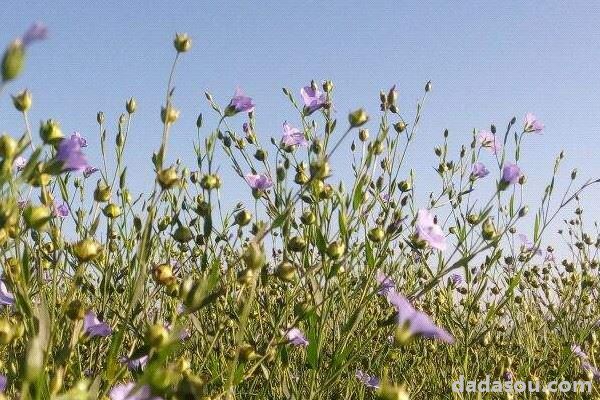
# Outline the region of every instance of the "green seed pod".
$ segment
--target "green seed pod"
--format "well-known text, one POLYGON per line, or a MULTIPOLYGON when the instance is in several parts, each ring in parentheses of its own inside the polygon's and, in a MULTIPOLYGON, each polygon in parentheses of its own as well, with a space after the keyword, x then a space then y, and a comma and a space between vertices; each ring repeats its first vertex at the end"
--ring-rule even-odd
POLYGON ((396 123, 393 126, 396 132, 401 133, 405 131, 406 127, 406 123, 404 121, 400 121, 396 123))
POLYGON ((179 118, 180 112, 179 110, 178 110, 173 106, 169 104, 168 108, 166 107, 161 107, 161 121, 164 123, 168 124, 168 125, 173 123, 179 118))
POLYGON ((339 259, 345 252, 345 245, 344 243, 340 241, 336 241, 329 244, 327 248, 327 255, 332 258, 335 259, 339 259))
POLYGON ((51 218, 51 213, 48 207, 44 206, 34 206, 30 205, 23 211, 23 216, 26 224, 28 228, 39 231, 44 229, 51 218))
POLYGON ((173 43, 175 48, 178 53, 181 53, 189 51, 191 47, 192 43, 192 41, 188 34, 184 33, 177 33, 176 35, 173 43))
POLYGON ((97 183, 97 184, 96 188, 94 192, 94 200, 100 203, 107 202, 110 200, 111 194, 111 189, 104 181, 100 180, 97 183))
POLYGON ((369 118, 367 112, 362 108, 359 109, 354 111, 349 114, 348 119, 351 127, 354 128, 359 127, 363 125, 367 122, 369 118))
POLYGON ((95 260, 100 254, 102 249, 101 245, 92 238, 87 238, 78 242, 71 247, 76 258, 81 262, 87 262, 95 260))
POLYGON ((179 183, 179 179, 176 168, 172 166, 171 168, 164 169, 157 174, 157 181, 163 190, 168 190, 175 187, 179 183))
POLYGON ((311 225, 315 223, 316 221, 316 216, 312 211, 308 210, 304 212, 303 213, 300 218, 301 222, 306 225, 311 225))
POLYGON ((191 230, 187 227, 181 226, 179 226, 175 231, 173 234, 173 237, 177 242, 182 243, 186 243, 191 240, 193 239, 193 234, 191 230))
POLYGON ((482 237, 486 240, 493 240, 497 237, 497 232, 495 227, 493 223, 490 219, 486 219, 483 224, 482 227, 482 237))
POLYGON ((125 107, 128 114, 132 114, 135 113, 137 106, 136 101, 132 96, 126 103, 126 107, 125 107))
POLYGON ((256 270, 262 268, 266 263, 266 256, 263 249, 261 245, 253 241, 247 245, 242 257, 245 264, 249 269, 256 270))
POLYGON ((86 310, 81 301, 77 299, 75 299, 70 302, 67 307, 66 313, 69 318, 74 321, 78 320, 82 320, 84 318, 86 310))
POLYGON ((162 263, 164 264, 159 264, 154 266, 152 270, 152 276, 155 282, 161 285, 167 286, 174 282, 175 279, 171 265, 167 263, 162 263))
POLYGON ((321 158, 310 163, 310 174, 313 179, 323 179, 327 178, 330 174, 330 167, 329 162, 325 158, 321 158))
POLYGON ((293 236, 288 242, 287 246, 288 250, 292 251, 293 252, 299 252, 303 251, 306 247, 306 240, 300 236, 293 236))
POLYGON ((3 318, 4 319, 0 319, 0 344, 6 345, 10 343, 13 339, 14 335, 13 330, 13 328, 11 324, 8 320, 3 318))
POLYGON ((122 213, 122 212, 121 208, 117 205, 113 203, 108 203, 103 210, 103 214, 107 217, 113 219, 119 217, 122 213))
POLYGON ((368 232, 368 238, 372 241, 376 243, 380 242, 384 239, 385 235, 385 231, 381 228, 379 227, 375 227, 368 232))
POLYGON ((58 122, 52 119, 48 119, 47 121, 41 123, 39 132, 41 138, 44 143, 54 145, 58 144, 64 137, 62 131, 58 122))
POLYGON ((246 210, 242 210, 235 215, 235 222, 240 226, 245 226, 251 222, 252 218, 252 214, 246 210))
POLYGON ((145 339, 147 345, 153 348, 158 349, 165 345, 169 340, 169 333, 163 325, 159 324, 155 324, 148 327, 146 334, 145 339))
POLYGON ((296 274, 296 266, 292 262, 288 261, 282 261, 277 267, 275 271, 275 275, 280 279, 285 282, 291 282, 295 280, 296 274))
POLYGON ((27 112, 31 108, 32 102, 32 96, 30 90, 25 90, 12 97, 13 104, 16 109, 21 112, 27 112))

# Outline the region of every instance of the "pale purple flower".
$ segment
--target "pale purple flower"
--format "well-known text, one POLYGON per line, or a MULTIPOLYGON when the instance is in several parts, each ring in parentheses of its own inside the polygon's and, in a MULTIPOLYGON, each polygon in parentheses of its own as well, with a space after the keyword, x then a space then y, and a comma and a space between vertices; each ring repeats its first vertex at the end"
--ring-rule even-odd
POLYGON ((586 353, 582 350, 580 346, 576 344, 572 344, 571 347, 571 349, 572 353, 581 359, 587 359, 588 357, 586 353))
POLYGON ((491 131, 481 130, 478 133, 478 139, 482 147, 490 150, 494 154, 498 153, 502 149, 502 145, 491 131))
POLYGON ((132 370, 143 370, 145 367, 148 361, 148 355, 143 355, 136 358, 130 358, 122 357, 120 360, 121 363, 126 364, 129 369, 132 370))
POLYGON ((282 141, 284 145, 289 146, 294 146, 296 145, 305 147, 309 144, 305 137, 303 132, 298 129, 293 127, 288 123, 284 121, 283 128, 283 132, 282 141))
POLYGON ((247 134, 250 132, 250 124, 248 122, 244 122, 242 126, 243 131, 247 134))
POLYGON ((600 379, 600 370, 596 367, 588 360, 582 360, 581 362, 581 366, 583 370, 587 373, 591 373, 592 377, 597 380, 600 379))
POLYGON ((286 338, 289 343, 296 346, 301 346, 306 347, 309 343, 303 333, 300 329, 294 327, 288 330, 285 335, 286 338))
POLYGON ((539 121, 535 115, 531 113, 527 113, 525 117, 524 124, 524 129, 523 127, 524 132, 533 133, 540 133, 544 128, 544 124, 540 121, 539 121))
POLYGON ((83 324, 84 331, 88 336, 95 337, 104 337, 109 336, 112 332, 111 327, 106 323, 99 320, 94 312, 90 310, 86 314, 84 318, 84 326, 83 324))
POLYGON ((426 242, 430 246, 436 249, 443 251, 446 249, 446 241, 445 236, 441 228, 434 221, 434 217, 427 209, 420 209, 418 212, 416 226, 416 230, 418 238, 426 242))
POLYGON ((0 374, 0 393, 1 393, 5 392, 7 385, 7 379, 6 375, 0 374))
POLYGON ((489 174, 489 170, 486 167, 482 162, 477 162, 473 165, 471 173, 473 177, 478 178, 483 178, 489 174))
POLYGON ((360 370, 357 370, 355 376, 355 377, 367 387, 371 389, 378 389, 380 386, 380 379, 373 375, 370 375, 360 370))
POLYGON ((73 137, 62 139, 58 146, 56 157, 56 159, 62 163, 62 167, 64 172, 83 171, 89 166, 86 159, 85 155, 83 154, 80 140, 76 137, 73 137))
MULTIPOLYGON (((525 234, 519 233, 518 236, 522 244, 524 249, 527 251, 532 251, 536 248, 535 247, 534 243, 530 241, 528 237, 525 234)), ((536 255, 542 255, 542 250, 538 248, 535 252, 536 255)))
MULTIPOLYGON (((178 327, 178 336, 181 341, 186 340, 190 337, 191 337, 191 333, 189 329, 187 328, 178 327)), ((167 324, 166 327, 167 331, 172 332, 173 328, 172 324, 167 324)))
POLYGON ((245 179, 248 184, 252 189, 263 190, 267 189, 273 186, 273 183, 270 177, 264 174, 254 174, 248 173, 250 174, 246 174, 245 179))
POLYGON ((235 92, 235 94, 227 108, 225 113, 229 116, 236 114, 240 112, 253 112, 255 105, 251 97, 245 96, 241 89, 238 87, 235 92))
POLYGON ((14 163, 13 164, 17 171, 22 171, 27 163, 28 160, 25 158, 21 156, 18 156, 14 161, 14 163))
POLYGON ((385 275, 382 271, 377 271, 376 278, 376 279, 378 283, 378 288, 377 292, 379 295, 386 296, 391 291, 389 290, 394 290, 395 286, 395 284, 389 275, 385 275))
POLYGON ((324 93, 318 88, 314 89, 309 85, 302 88, 300 92, 308 114, 311 114, 315 111, 323 107, 326 101, 326 97, 324 93))
POLYGON ((508 369, 503 373, 502 377, 504 381, 510 381, 514 380, 515 376, 512 370, 508 369))
POLYGON ((520 169, 517 164, 511 163, 507 163, 503 168, 502 172, 502 176, 501 180, 506 184, 514 184, 518 182, 522 174, 520 169))
POLYGON ((555 262, 555 257, 553 253, 551 252, 547 252, 545 257, 544 260, 546 262, 555 262))
POLYGON ((6 286, 5 282, 2 280, 0 280, 0 305, 9 306, 11 306, 15 304, 15 300, 14 295, 10 292, 6 286))
POLYGON ((143 385, 136 389, 136 384, 133 382, 130 382, 122 384, 116 386, 110 391, 109 396, 110 400, 162 400, 162 398, 157 396, 153 395, 149 386, 147 385, 143 385))
POLYGON ((30 26, 30 28, 26 31, 21 39, 24 47, 28 46, 36 41, 40 41, 46 39, 48 35, 48 30, 46 26, 42 23, 36 22, 30 26))
POLYGON ((399 326, 407 329, 413 335, 418 335, 427 338, 434 339, 438 339, 444 342, 453 343, 454 339, 452 335, 444 329, 436 325, 428 315, 420 311, 416 310, 404 296, 394 290, 387 295, 388 300, 395 308, 397 312, 396 321, 399 326))
POLYGON ((460 274, 454 273, 450 275, 449 280, 452 285, 457 286, 463 283, 464 281, 464 279, 460 274))
POLYGON ((88 166, 84 169, 83 174, 83 176, 86 178, 99 171, 99 169, 95 167, 89 166, 88 166))
POLYGON ((79 132, 75 132, 71 135, 71 139, 74 140, 78 141, 80 147, 87 147, 87 140, 83 137, 81 136, 79 132))
POLYGON ((69 214, 69 209, 67 204, 63 202, 63 203, 58 206, 55 205, 53 209, 53 215, 57 217, 64 218, 66 218, 69 214))

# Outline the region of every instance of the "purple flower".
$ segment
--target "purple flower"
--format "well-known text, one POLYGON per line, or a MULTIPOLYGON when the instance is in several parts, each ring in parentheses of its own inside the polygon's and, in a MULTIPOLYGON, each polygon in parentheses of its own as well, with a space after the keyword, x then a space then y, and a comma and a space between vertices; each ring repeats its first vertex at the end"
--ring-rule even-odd
POLYGON ((396 309, 397 313, 396 319, 399 326, 406 328, 411 335, 419 335, 426 338, 438 339, 448 343, 453 343, 454 339, 451 334, 442 328, 435 325, 431 318, 424 313, 415 309, 405 297, 396 291, 394 283, 389 276, 387 278, 382 274, 378 274, 376 278, 381 287, 382 282, 386 283, 386 290, 380 293, 384 295, 390 304, 396 309))
POLYGON ((7 378, 5 375, 1 374, 0 375, 0 393, 1 393, 5 392, 7 385, 7 378))
POLYGON ((142 385, 136 389, 136 384, 133 382, 130 382, 122 384, 116 386, 110 391, 109 396, 110 400, 162 400, 162 398, 157 396, 153 395, 149 386, 147 385, 142 385))
POLYGON ((311 114, 325 105, 326 99, 326 95, 317 88, 313 89, 310 85, 302 88, 300 92, 308 114, 311 114))
POLYGON ((27 163, 27 159, 21 156, 19 156, 15 159, 13 164, 17 171, 22 171, 27 163))
POLYGON ((380 380, 376 376, 367 374, 360 370, 357 370, 355 376, 355 377, 367 387, 371 389, 378 389, 380 386, 380 380))
POLYGON ((120 359, 120 362, 127 365, 127 367, 131 370, 143 370, 145 367, 148 361, 148 355, 143 355, 136 358, 126 358, 124 357, 120 359))
MULTIPOLYGON (((189 329, 187 328, 178 327, 177 332, 178 332, 178 336, 181 341, 185 340, 191 337, 191 333, 189 329)), ((172 332, 173 328, 174 327, 170 324, 169 323, 166 327, 167 331, 172 332)))
POLYGON ((296 145, 305 147, 309 144, 305 137, 303 132, 298 129, 293 127, 285 121, 283 127, 283 134, 282 141, 284 145, 289 146, 294 146, 296 145))
POLYGON ((457 286, 463 283, 464 282, 464 278, 461 275, 454 273, 450 275, 449 279, 450 283, 454 286, 457 286))
POLYGON ((478 178, 483 178, 489 174, 489 171, 484 164, 480 162, 476 162, 473 166, 472 168, 472 172, 471 173, 473 177, 478 178))
POLYGON ((551 252, 547 252, 545 257, 544 260, 546 262, 555 262, 555 257, 553 253, 551 252))
POLYGON ((584 371, 589 374, 591 374, 591 378, 596 379, 600 379, 600 370, 596 367, 588 360, 582 360, 581 362, 581 366, 584 371))
POLYGON ((539 121, 535 115, 531 113, 527 113, 525 117, 524 126, 523 131, 524 129, 524 132, 540 133, 544 128, 544 124, 540 121, 539 121))
POLYGON ((240 112, 253 112, 255 105, 251 97, 245 96, 240 88, 236 88, 234 97, 231 99, 230 103, 225 111, 225 116, 231 116, 236 114, 240 112))
POLYGON ((395 286, 395 284, 389 275, 385 275, 382 271, 378 271, 376 275, 376 279, 379 285, 378 288, 377 292, 379 295, 386 296, 391 291, 389 290, 394 290, 395 286))
POLYGON ((46 39, 48 35, 48 30, 46 26, 41 23, 37 22, 32 24, 28 30, 24 34, 21 40, 22 40, 23 46, 26 47, 36 41, 40 41, 46 39))
POLYGON ((83 171, 89 166, 85 156, 82 151, 81 142, 79 138, 75 137, 72 137, 68 139, 62 139, 58 146, 56 157, 57 160, 62 163, 62 167, 64 172, 83 171))
POLYGON ((586 359, 588 358, 587 354, 583 351, 579 345, 573 344, 572 343, 571 348, 572 353, 581 359, 586 359))
POLYGON ((436 325, 429 316, 422 312, 415 309, 405 297, 394 290, 387 297, 389 302, 396 308, 397 314, 396 319, 398 326, 407 330, 410 335, 419 335, 426 338, 434 339, 438 339, 444 342, 451 343, 455 342, 453 336, 444 329, 436 325))
POLYGON ((85 316, 84 321, 84 331, 88 336, 95 337, 104 337, 108 336, 112 333, 112 329, 107 323, 99 321, 96 314, 92 311, 88 311, 85 316))
MULTIPOLYGON (((531 242, 525 234, 519 233, 518 236, 521 242, 522 242, 523 248, 527 251, 532 251, 536 248, 533 242, 531 242)), ((537 255, 542 255, 542 250, 538 248, 535 253, 537 255)))
POLYGON ((494 134, 490 131, 480 130, 478 133, 478 139, 482 147, 488 149, 494 154, 501 150, 502 146, 500 142, 499 142, 494 134))
POLYGON ((434 221, 433 215, 427 209, 419 209, 416 224, 416 230, 418 238, 426 242, 433 248, 443 251, 446 249, 446 242, 444 234, 441 228, 434 221))
POLYGON ((503 373, 502 377, 504 381, 512 381, 515 377, 513 371, 509 369, 508 369, 503 373))
POLYGON ((81 136, 79 132, 75 132, 71 135, 71 139, 74 140, 78 141, 80 147, 87 147, 87 140, 83 137, 81 136))
POLYGON ((248 173, 250 174, 246 174, 245 179, 248 184, 252 189, 263 190, 267 189, 273 186, 273 182, 272 182, 271 178, 264 174, 254 174, 248 173))
POLYGON ((9 306, 11 306, 15 304, 15 302, 14 295, 10 292, 6 286, 5 282, 2 280, 0 280, 0 305, 9 306))
POLYGON ((250 124, 248 122, 244 122, 242 126, 243 131, 247 134, 250 133, 250 124))
POLYGON ((507 163, 503 168, 502 175, 501 179, 503 183, 508 184, 513 184, 517 183, 520 178, 522 174, 520 169, 517 164, 511 163, 507 163))
POLYGON ((286 332, 285 336, 289 343, 296 346, 301 346, 305 347, 308 346, 309 342, 308 341, 301 330, 297 328, 291 328, 286 332))
POLYGON ((53 215, 57 217, 64 218, 66 218, 69 214, 69 209, 67 204, 63 202, 62 204, 58 206, 54 206, 53 211, 53 215))
POLYGON ((90 166, 88 166, 84 169, 83 174, 83 175, 86 179, 87 178, 96 172, 100 171, 99 170, 98 168, 90 166))

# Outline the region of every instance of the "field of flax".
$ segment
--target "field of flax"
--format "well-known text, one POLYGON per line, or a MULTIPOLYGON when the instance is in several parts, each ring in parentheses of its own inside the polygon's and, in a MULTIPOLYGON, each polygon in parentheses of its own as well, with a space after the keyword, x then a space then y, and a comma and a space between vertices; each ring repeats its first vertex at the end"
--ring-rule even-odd
POLYGON ((408 158, 432 84, 426 82, 421 100, 411 113, 401 112, 395 87, 380 93, 380 114, 358 110, 336 120, 334 83, 312 81, 302 88, 282 90, 291 110, 280 137, 266 137, 255 129, 260 107, 239 89, 223 105, 207 92, 208 108, 218 116, 219 124, 207 128, 199 114, 193 146, 197 165, 168 164, 170 128, 179 120, 173 91, 177 65, 193 47, 186 34, 175 35, 172 67, 162 107, 162 140, 148 165, 148 194, 130 192, 123 153, 135 124, 136 100, 127 100, 122 114, 115 122, 97 113, 102 148, 89 147, 83 134, 62 132, 60 122, 49 118, 34 128, 31 123, 32 93, 16 89, 31 45, 46 38, 48 28, 37 23, 8 45, 2 58, 0 96, 12 95, 14 109, 0 109, 0 120, 23 118, 23 132, 1 133, 0 142, 0 397, 14 399, 329 399, 594 398, 598 395, 596 360, 598 349, 598 234, 596 226, 585 220, 579 196, 597 181, 580 181, 575 171, 566 173, 567 187, 554 186, 564 155, 555 158, 553 176, 537 205, 523 204, 528 181, 518 162, 527 154, 527 143, 538 140, 544 126, 533 114, 511 119, 505 129, 476 130, 456 155, 448 150, 449 133, 445 131, 431 154, 439 186, 422 200, 415 194, 418 182, 408 158), (465 380, 524 381, 540 385, 537 392, 486 394, 451 390, 461 375, 465 380), (592 382, 587 390, 558 393, 546 387, 549 381, 592 382), (222 203, 219 189, 225 185, 239 185, 237 205, 222 203), (329 164, 337 157, 347 157, 353 168, 338 177, 329 164), (89 165, 85 152, 102 154, 102 165, 89 165), (557 250, 548 245, 554 238, 563 243, 557 250), (229 167, 228 182, 217 172, 229 167))

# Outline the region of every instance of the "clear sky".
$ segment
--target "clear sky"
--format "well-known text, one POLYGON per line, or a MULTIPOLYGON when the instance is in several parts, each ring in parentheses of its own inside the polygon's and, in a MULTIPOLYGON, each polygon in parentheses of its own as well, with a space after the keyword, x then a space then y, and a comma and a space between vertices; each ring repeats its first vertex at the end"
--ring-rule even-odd
MULTIPOLYGON (((448 2, 396 1, 392 2, 318 1, 205 2, 197 1, 108 1, 89 3, 60 0, 50 2, 5 0, 1 17, 0 43, 6 43, 20 34, 34 21, 42 21, 50 27, 50 39, 31 48, 26 73, 7 89, 11 94, 27 86, 34 94, 33 122, 50 117, 58 119, 66 132, 78 130, 91 141, 88 151, 92 162, 99 163, 96 113, 102 109, 109 120, 116 121, 127 98, 134 95, 138 102, 127 158, 134 191, 149 189, 152 181, 150 156, 160 143, 161 127, 159 112, 174 51, 171 43, 175 32, 188 32, 193 39, 193 51, 184 55, 176 76, 175 103, 182 113, 171 134, 170 158, 180 157, 193 167, 191 141, 195 136, 195 121, 199 111, 207 116, 207 128, 213 121, 203 93, 209 89, 221 104, 225 104, 239 84, 257 103, 258 133, 267 137, 280 135, 282 121, 298 122, 298 118, 282 94, 281 87, 291 87, 296 93, 311 80, 332 79, 336 86, 336 110, 345 124, 347 111, 364 105, 373 116, 378 110, 378 91, 397 84, 401 108, 411 114, 427 80, 433 80, 433 90, 427 104, 420 136, 409 158, 412 166, 429 174, 436 161, 431 148, 439 142, 444 128, 450 129, 452 147, 469 142, 472 129, 487 128, 491 122, 503 128, 513 115, 521 121, 526 112, 532 111, 547 125, 543 135, 529 138, 522 167, 529 176, 533 193, 537 196, 549 176, 554 156, 563 148, 568 158, 564 172, 565 179, 571 167, 578 165, 582 176, 600 176, 600 107, 600 56, 600 3, 575 1, 567 2, 448 2)), ((0 129, 15 133, 21 130, 19 115, 13 111, 6 91, 0 100, 0 129)), ((241 181, 231 182, 228 162, 222 162, 226 193, 235 195, 241 181)), ((109 134, 115 135, 116 122, 109 126, 109 134)), ((242 116, 232 122, 241 126, 242 116)))

